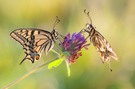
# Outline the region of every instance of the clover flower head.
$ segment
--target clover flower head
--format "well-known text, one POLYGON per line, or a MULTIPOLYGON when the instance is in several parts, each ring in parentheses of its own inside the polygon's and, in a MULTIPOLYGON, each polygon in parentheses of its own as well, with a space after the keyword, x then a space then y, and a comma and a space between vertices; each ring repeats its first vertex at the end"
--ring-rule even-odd
POLYGON ((72 37, 69 32, 65 37, 64 40, 60 45, 65 53, 65 50, 67 52, 71 55, 67 56, 68 61, 69 65, 71 63, 77 62, 76 61, 80 56, 82 56, 81 48, 82 50, 82 48, 89 49, 86 47, 90 45, 91 44, 86 44, 87 41, 86 40, 83 35, 79 32, 80 33, 76 33, 72 34, 72 37))

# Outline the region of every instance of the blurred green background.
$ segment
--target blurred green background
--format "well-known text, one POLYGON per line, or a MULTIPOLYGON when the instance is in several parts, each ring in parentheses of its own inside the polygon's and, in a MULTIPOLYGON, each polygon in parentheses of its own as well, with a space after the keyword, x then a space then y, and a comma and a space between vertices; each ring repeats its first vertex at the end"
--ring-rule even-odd
POLYGON ((19 62, 24 58, 24 54, 21 45, 11 38, 9 34, 12 30, 19 28, 23 28, 32 27, 41 28, 50 31, 52 30, 53 24, 56 18, 54 17, 59 16, 61 21, 56 27, 58 32, 64 35, 70 32, 70 33, 79 32, 85 25, 89 21, 83 12, 84 8, 91 12, 90 13, 93 23, 96 28, 109 42, 116 53, 118 57, 119 61, 111 60, 111 65, 114 71, 110 72, 107 64, 102 64, 100 57, 95 48, 91 45, 88 50, 83 50, 83 56, 78 59, 77 63, 70 65, 71 71, 71 75, 69 78, 67 75, 67 71, 65 63, 63 63, 58 67, 48 71, 47 67, 31 75, 25 79, 10 88, 11 89, 135 89, 135 4, 134 6, 135 0, 0 0, 0 88, 10 83, 23 75, 29 71, 33 68, 56 57, 57 56, 50 52, 46 57, 44 52, 41 59, 33 64, 26 60, 20 67, 19 62))

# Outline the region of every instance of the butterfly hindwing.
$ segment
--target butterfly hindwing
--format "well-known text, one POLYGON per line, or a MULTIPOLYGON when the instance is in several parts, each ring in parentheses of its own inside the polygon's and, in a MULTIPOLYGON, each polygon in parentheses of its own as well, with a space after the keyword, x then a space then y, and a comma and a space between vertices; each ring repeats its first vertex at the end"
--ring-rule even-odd
POLYGON ((34 61, 39 59, 41 55, 43 49, 44 49, 46 54, 52 49, 54 44, 53 39, 53 38, 50 32, 40 29, 32 28, 23 28, 25 29, 21 28, 23 29, 18 29, 12 32, 10 33, 12 34, 10 34, 12 38, 13 38, 20 43, 23 47, 23 48, 25 51, 26 56, 25 57, 22 61, 21 63, 26 59, 28 59, 32 61, 33 64, 34 62, 34 61))

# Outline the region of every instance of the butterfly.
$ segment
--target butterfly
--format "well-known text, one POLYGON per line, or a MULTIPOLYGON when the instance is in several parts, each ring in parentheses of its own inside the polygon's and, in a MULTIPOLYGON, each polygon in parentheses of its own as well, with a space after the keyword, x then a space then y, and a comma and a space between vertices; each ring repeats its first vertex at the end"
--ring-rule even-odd
POLYGON ((33 64, 35 60, 39 60, 39 59, 41 56, 41 54, 44 48, 45 54, 47 54, 53 47, 55 42, 58 38, 59 33, 54 29, 54 27, 55 27, 58 22, 59 24, 60 19, 59 21, 58 16, 56 20, 57 21, 55 21, 53 29, 51 32, 45 30, 34 28, 20 28, 15 30, 10 33, 10 36, 17 41, 22 45, 24 50, 25 55, 24 59, 20 62, 21 65, 24 61, 25 60, 27 59, 30 60, 33 64))
POLYGON ((113 59, 117 60, 117 56, 115 52, 113 51, 111 46, 105 38, 96 30, 95 31, 95 27, 93 27, 91 18, 88 11, 87 13, 85 9, 84 12, 88 17, 89 18, 91 23, 87 23, 86 26, 87 27, 80 32, 84 32, 88 33, 88 37, 85 38, 88 39, 89 37, 90 41, 96 49, 98 53, 99 51, 101 58, 101 59, 103 63, 106 62, 108 63, 110 60, 110 58, 115 58, 113 59))

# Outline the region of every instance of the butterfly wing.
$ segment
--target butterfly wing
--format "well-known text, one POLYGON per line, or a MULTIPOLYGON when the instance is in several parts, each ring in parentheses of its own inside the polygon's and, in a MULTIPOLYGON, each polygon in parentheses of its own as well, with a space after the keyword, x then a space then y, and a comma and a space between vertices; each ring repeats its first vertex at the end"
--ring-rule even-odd
POLYGON ((90 39, 90 40, 93 44, 97 50, 100 54, 100 55, 102 58, 102 62, 104 63, 105 62, 109 62, 110 61, 110 57, 115 58, 113 59, 117 60, 117 56, 114 51, 113 51, 111 46, 107 41, 99 32, 95 30, 95 32, 91 38, 90 39))
POLYGON ((50 32, 40 29, 32 28, 23 28, 25 29, 21 28, 23 29, 18 29, 12 32, 11 31, 11 35, 10 33, 11 37, 17 41, 22 45, 26 55, 24 59, 22 60, 20 64, 25 60, 27 59, 31 60, 32 63, 34 63, 34 61, 39 59, 41 55, 43 49, 44 49, 46 54, 53 48, 54 43, 53 38, 50 32))

